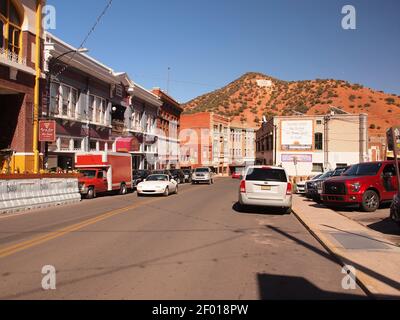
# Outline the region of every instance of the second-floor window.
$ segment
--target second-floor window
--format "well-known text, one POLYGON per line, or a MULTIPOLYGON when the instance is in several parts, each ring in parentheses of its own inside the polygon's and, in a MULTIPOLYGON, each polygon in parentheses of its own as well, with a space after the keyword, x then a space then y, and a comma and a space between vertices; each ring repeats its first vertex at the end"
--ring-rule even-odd
POLYGON ((21 49, 21 29, 22 21, 19 13, 15 6, 11 0, 0 0, 0 48, 4 48, 18 56, 19 56, 21 49))
POLYGON ((107 113, 108 111, 107 104, 106 100, 96 96, 90 94, 89 99, 89 119, 94 122, 100 124, 107 124, 107 113))
POLYGON ((318 150, 323 150, 323 134, 321 133, 316 133, 315 136, 315 149, 318 150))
POLYGON ((50 102, 50 114, 75 119, 77 116, 78 105, 79 95, 78 90, 69 86, 63 84, 55 83, 51 83, 50 93, 51 97, 50 102))

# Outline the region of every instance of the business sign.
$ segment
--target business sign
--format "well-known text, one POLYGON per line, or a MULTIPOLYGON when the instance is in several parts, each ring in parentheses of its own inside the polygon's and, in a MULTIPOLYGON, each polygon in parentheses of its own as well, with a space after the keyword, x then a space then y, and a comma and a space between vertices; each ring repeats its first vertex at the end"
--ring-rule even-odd
POLYGON ((282 162, 291 163, 312 163, 313 161, 313 156, 310 154, 282 154, 281 159, 282 162))
POLYGON ((281 121, 281 144, 282 150, 311 150, 313 146, 313 120, 289 120, 287 121, 281 121))
POLYGON ((52 120, 43 120, 39 121, 39 141, 42 142, 55 142, 56 140, 56 121, 52 120))
POLYGON ((393 151, 396 144, 398 150, 400 150, 400 126, 398 127, 394 127, 392 130, 392 128, 387 131, 387 137, 388 149, 389 151, 393 151))

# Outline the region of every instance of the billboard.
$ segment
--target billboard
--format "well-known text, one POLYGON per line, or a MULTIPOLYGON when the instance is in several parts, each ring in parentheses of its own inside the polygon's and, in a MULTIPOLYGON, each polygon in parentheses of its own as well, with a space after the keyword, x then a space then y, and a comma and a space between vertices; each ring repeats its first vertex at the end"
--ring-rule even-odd
POLYGON ((299 162, 306 163, 312 163, 313 161, 313 156, 310 154, 282 154, 281 159, 282 162, 299 163, 299 162))
POLYGON ((288 120, 281 122, 281 144, 282 150, 312 150, 313 146, 313 120, 288 120))

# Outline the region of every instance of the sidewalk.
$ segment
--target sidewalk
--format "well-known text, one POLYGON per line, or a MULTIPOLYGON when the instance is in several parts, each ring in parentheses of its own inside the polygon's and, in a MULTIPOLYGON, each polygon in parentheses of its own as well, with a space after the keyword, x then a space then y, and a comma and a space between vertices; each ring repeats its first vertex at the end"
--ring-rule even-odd
POLYGON ((371 230, 352 220, 332 210, 325 208, 321 208, 313 202, 305 198, 298 196, 294 196, 293 210, 295 215, 323 245, 330 253, 337 257, 340 262, 344 265, 350 265, 356 268, 357 272, 356 275, 360 285, 372 296, 376 298, 385 298, 400 299, 400 248, 386 238, 378 232, 371 230))

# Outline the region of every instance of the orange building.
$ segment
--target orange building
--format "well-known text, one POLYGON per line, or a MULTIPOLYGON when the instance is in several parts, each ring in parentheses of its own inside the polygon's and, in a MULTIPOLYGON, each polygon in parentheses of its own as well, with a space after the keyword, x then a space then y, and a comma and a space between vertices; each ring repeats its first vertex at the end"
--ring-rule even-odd
POLYGON ((230 152, 229 148, 230 124, 230 119, 210 112, 192 114, 185 114, 181 116, 181 152, 181 168, 212 167, 216 173, 225 175, 229 174, 230 152))

